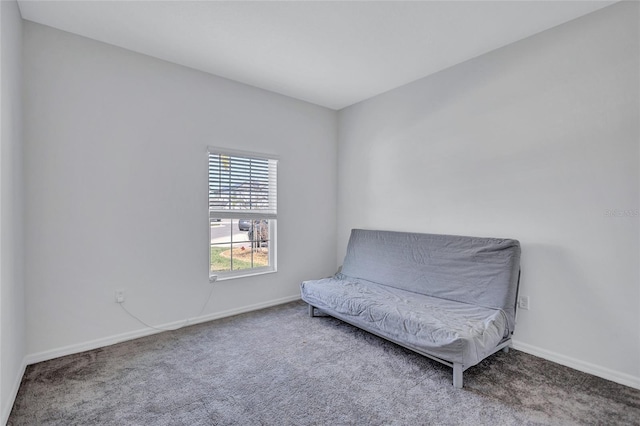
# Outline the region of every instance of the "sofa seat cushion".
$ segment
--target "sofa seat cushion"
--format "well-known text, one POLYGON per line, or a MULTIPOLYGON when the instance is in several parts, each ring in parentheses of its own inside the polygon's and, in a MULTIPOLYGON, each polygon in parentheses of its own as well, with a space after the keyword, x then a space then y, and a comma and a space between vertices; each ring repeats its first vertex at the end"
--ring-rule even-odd
POLYGON ((371 282, 355 279, 340 274, 335 277, 302 282, 301 287, 302 299, 309 304, 329 314, 368 331, 397 342, 414 350, 449 361, 463 364, 465 368, 476 364, 491 353, 495 348, 508 334, 506 313, 498 309, 485 307, 429 296, 371 282))

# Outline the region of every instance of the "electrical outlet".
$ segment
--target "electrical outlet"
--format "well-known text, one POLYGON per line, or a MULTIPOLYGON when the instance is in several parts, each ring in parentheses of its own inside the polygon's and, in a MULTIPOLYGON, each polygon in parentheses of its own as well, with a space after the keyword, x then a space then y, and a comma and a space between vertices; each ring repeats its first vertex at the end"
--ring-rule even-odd
POLYGON ((116 290, 115 293, 115 299, 116 303, 123 303, 125 300, 125 291, 123 290, 116 290))
POLYGON ((521 296, 519 299, 518 303, 518 307, 525 310, 529 310, 530 308, 530 301, 529 296, 521 296))

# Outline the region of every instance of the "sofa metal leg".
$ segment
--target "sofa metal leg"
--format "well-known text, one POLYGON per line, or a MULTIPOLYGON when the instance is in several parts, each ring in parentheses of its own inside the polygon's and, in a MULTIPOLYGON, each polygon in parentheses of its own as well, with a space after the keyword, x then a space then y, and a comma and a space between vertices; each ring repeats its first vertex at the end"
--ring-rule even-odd
POLYGON ((310 317, 314 317, 314 307, 312 305, 308 305, 309 309, 309 315, 310 317))
POLYGON ((463 371, 462 364, 458 363, 454 363, 453 366, 453 386, 456 388, 462 388, 463 386, 463 371))
POLYGON ((502 350, 504 353, 508 353, 509 351, 509 346, 505 346, 502 350))

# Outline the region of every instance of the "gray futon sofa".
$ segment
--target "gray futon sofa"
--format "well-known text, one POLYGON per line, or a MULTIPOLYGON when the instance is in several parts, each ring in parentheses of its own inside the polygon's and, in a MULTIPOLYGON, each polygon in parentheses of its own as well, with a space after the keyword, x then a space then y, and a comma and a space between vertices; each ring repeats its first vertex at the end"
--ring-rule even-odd
POLYGON ((426 356, 453 367, 453 386, 462 388, 462 372, 500 349, 508 350, 514 329, 519 278, 520 246, 517 240, 353 229, 341 271, 333 277, 301 282, 301 298, 308 303, 311 317, 318 310, 426 356))

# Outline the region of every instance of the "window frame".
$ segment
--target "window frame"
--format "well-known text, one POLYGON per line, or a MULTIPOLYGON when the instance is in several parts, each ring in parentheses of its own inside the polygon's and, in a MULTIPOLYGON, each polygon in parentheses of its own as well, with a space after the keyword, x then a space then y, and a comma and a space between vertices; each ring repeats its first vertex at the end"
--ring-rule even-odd
POLYGON ((278 156, 270 154, 208 146, 207 151, 208 200, 209 212, 209 281, 212 282, 259 275, 277 272, 277 171, 279 160, 278 156), (212 181, 211 164, 212 155, 234 157, 245 160, 263 160, 268 162, 268 200, 266 208, 262 209, 222 208, 212 208, 212 194, 211 185, 212 181), (212 271, 211 256, 211 248, 216 245, 211 243, 211 226, 214 219, 230 220, 230 240, 233 241, 233 226, 237 226, 240 219, 261 220, 268 220, 268 231, 269 235, 268 244, 268 266, 263 266, 225 271, 212 271))

